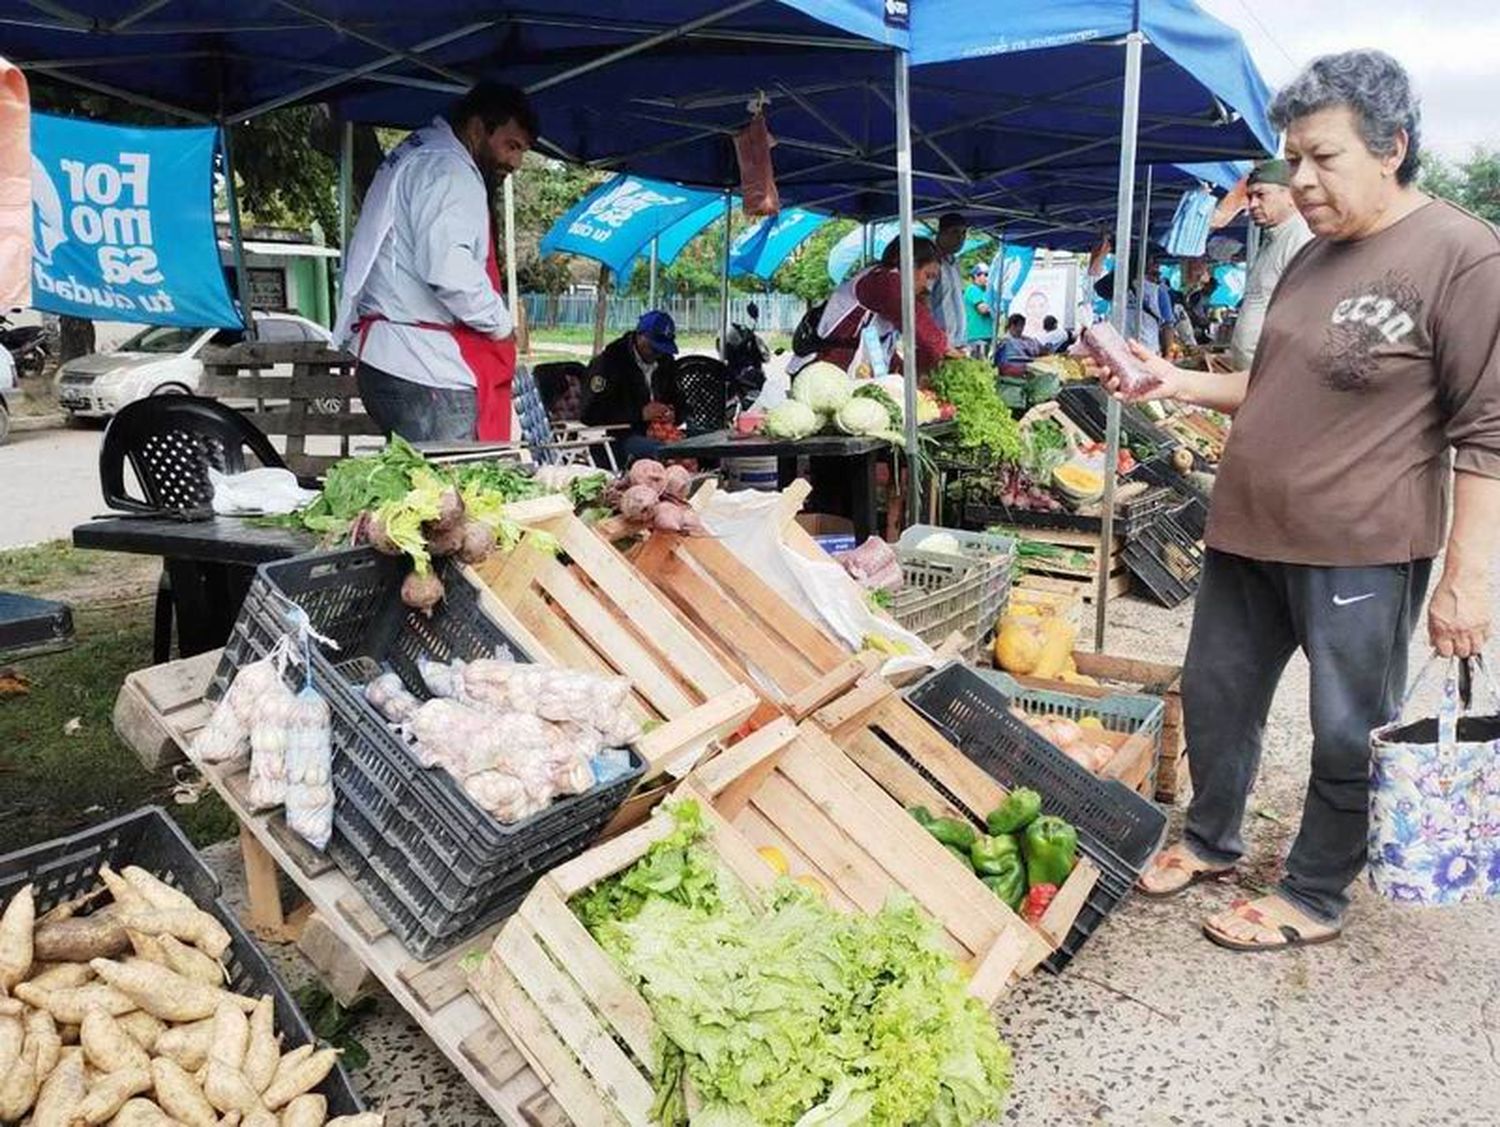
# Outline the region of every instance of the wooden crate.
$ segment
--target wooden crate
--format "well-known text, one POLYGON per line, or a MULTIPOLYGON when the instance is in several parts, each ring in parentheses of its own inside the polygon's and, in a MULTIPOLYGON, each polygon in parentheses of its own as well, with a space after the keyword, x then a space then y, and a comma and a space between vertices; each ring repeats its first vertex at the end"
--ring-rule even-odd
MULTIPOLYGON (((511 553, 495 553, 474 571, 490 595, 482 604, 536 660, 628 678, 633 685, 631 707, 648 730, 635 747, 649 763, 647 782, 664 773, 684 775, 695 755, 745 724, 759 708, 761 698, 721 662, 639 572, 576 517, 566 498, 555 496, 509 506, 508 513, 525 527, 555 536, 567 560, 523 543, 511 553)), ((617 820, 614 830, 644 816, 663 792, 661 787, 637 792, 617 820)))
MULTIPOLYGON (((956 955, 976 963, 969 991, 987 1003, 993 1002, 1035 941, 1015 916, 870 780, 815 725, 781 719, 745 739, 695 771, 677 792, 700 802, 709 829, 705 844, 751 891, 769 888, 776 876, 754 850, 771 844, 785 852, 793 873, 814 875, 824 884, 831 903, 844 910, 876 911, 894 889, 904 889, 939 921, 956 955)), ((540 882, 501 931, 470 983, 573 1121, 589 1125, 649 1123, 656 1026, 646 1003, 587 932, 567 904, 571 898, 635 863, 660 838, 674 831, 672 820, 658 817, 556 869, 540 882)))
POLYGON ((250 342, 206 352, 198 394, 222 399, 249 401, 245 409, 256 426, 270 437, 285 436, 285 460, 292 472, 313 477, 350 453, 350 438, 360 436, 382 437, 382 430, 368 415, 351 407, 359 394, 355 377, 356 357, 315 342, 250 342), (307 452, 307 437, 332 436, 339 438, 338 455, 314 455, 307 452))
MULTIPOLYGON (((1008 792, 1000 784, 953 745, 886 682, 874 676, 864 678, 848 692, 814 715, 811 722, 824 729, 835 745, 901 807, 926 806, 933 814, 955 817, 982 826, 987 814, 998 806, 1008 792)), ((1026 954, 1012 970, 1018 976, 1031 973, 1066 938, 1099 877, 1099 870, 1082 856, 1043 918, 1032 928, 991 894, 983 907, 997 909, 1027 936, 1026 954)), ((943 851, 948 867, 962 873, 965 867, 943 851)))
POLYGON ((1100 686, 1079 685, 1030 677, 1016 677, 1017 681, 1029 688, 1044 689, 1088 697, 1103 697, 1122 690, 1162 698, 1165 707, 1161 753, 1155 796, 1158 802, 1172 804, 1184 791, 1187 781, 1187 765, 1181 694, 1182 666, 1123 657, 1078 649, 1073 652, 1074 662, 1079 672, 1103 682, 1100 686))

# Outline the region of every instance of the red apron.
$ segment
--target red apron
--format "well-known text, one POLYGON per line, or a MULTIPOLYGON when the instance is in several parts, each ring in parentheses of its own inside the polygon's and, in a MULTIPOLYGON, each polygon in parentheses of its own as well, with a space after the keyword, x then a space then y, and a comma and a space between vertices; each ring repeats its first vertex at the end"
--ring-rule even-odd
MULTIPOLYGON (((466 325, 417 322, 412 327, 449 333, 456 342, 463 362, 475 380, 477 417, 475 438, 487 442, 509 442, 512 396, 511 390, 517 359, 515 336, 497 340, 466 325)), ((498 293, 504 294, 500 276, 495 238, 492 223, 486 269, 490 282, 498 293)), ((366 335, 371 324, 388 319, 379 314, 366 314, 358 322, 360 356, 363 350, 366 335)))

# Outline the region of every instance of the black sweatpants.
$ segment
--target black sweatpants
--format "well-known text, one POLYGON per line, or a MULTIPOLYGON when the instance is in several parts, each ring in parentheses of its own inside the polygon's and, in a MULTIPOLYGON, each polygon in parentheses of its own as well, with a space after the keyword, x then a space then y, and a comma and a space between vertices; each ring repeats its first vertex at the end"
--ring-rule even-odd
POLYGON ((1300 647, 1311 664, 1312 762, 1300 830, 1288 856, 1280 894, 1317 918, 1337 923, 1347 904, 1347 889, 1364 867, 1367 853, 1369 732, 1394 718, 1406 684, 1408 647, 1431 573, 1431 560, 1371 567, 1318 567, 1258 561, 1210 550, 1205 561, 1183 678, 1183 706, 1193 792, 1184 839, 1194 854, 1211 863, 1233 864, 1243 854, 1242 821, 1259 765, 1265 721, 1280 677, 1293 652, 1300 647))

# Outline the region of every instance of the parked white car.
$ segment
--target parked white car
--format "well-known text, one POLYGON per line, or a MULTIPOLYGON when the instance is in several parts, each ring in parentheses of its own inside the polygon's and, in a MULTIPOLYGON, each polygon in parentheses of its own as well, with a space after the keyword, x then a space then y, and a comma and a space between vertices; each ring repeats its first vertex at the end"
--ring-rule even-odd
POLYGON ((10 433, 12 401, 18 399, 21 393, 18 385, 16 370, 13 358, 7 350, 0 348, 0 445, 6 441, 10 433))
MULTIPOLYGON (((132 401, 154 395, 196 393, 203 368, 200 355, 207 346, 229 346, 241 342, 244 334, 239 330, 160 327, 149 327, 123 343, 116 351, 79 357, 62 365, 57 380, 57 400, 71 418, 107 418, 132 401)), ((331 333, 314 322, 293 314, 255 313, 258 339, 267 342, 316 342, 331 346, 331 333)), ((290 376, 290 366, 277 366, 273 371, 290 376)))

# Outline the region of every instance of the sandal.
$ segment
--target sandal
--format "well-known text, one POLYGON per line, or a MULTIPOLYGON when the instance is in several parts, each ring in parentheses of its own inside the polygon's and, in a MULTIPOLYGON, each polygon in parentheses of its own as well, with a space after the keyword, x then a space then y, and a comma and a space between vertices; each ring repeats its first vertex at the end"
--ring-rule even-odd
POLYGON ((1281 950, 1327 943, 1341 937, 1341 928, 1319 923, 1277 896, 1266 896, 1253 901, 1244 899, 1232 901, 1229 909, 1209 918, 1202 925, 1203 934, 1215 944, 1230 950, 1242 952, 1281 950), (1249 925, 1249 935, 1244 925, 1249 925))
POLYGON ((1138 895, 1150 899, 1168 899, 1178 896, 1198 884, 1221 880, 1234 874, 1234 867, 1217 868, 1210 866, 1191 853, 1185 845, 1179 843, 1158 853, 1136 884, 1135 888, 1138 895), (1153 887, 1145 883, 1150 876, 1167 873, 1182 874, 1182 879, 1153 887))

